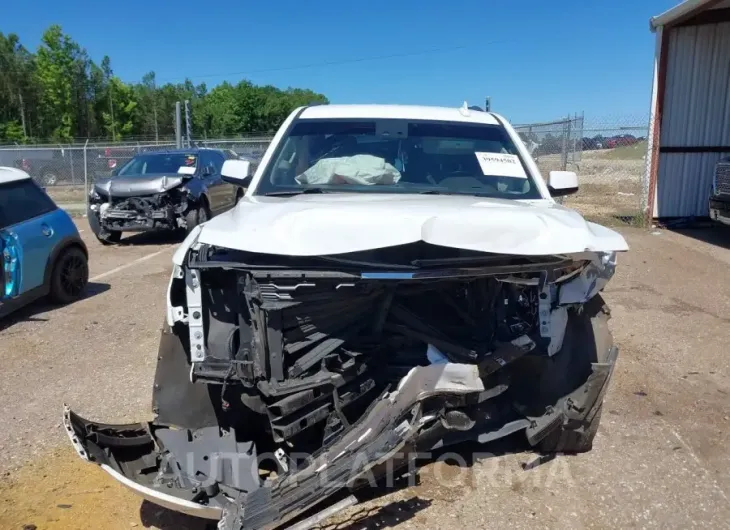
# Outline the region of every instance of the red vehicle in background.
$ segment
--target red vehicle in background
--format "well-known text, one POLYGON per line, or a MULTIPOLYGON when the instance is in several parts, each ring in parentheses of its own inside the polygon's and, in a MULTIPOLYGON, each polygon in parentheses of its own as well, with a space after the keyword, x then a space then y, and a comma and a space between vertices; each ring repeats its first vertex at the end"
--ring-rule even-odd
POLYGON ((625 135, 619 135, 608 138, 605 142, 605 148, 611 149, 619 147, 635 145, 640 141, 632 135, 627 134, 625 135))

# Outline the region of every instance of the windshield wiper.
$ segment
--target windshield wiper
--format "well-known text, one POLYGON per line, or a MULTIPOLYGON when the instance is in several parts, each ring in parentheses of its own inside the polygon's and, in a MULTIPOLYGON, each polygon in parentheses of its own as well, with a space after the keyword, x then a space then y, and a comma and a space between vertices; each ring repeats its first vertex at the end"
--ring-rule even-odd
POLYGON ((277 191, 265 193, 264 196, 291 196, 303 194, 325 193, 329 192, 321 188, 315 187, 304 188, 284 191, 277 191))

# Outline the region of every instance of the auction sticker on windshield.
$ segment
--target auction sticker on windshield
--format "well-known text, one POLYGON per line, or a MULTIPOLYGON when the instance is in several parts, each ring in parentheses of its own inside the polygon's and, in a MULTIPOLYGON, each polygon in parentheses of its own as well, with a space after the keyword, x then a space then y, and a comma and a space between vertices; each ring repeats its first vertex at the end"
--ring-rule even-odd
POLYGON ((480 152, 475 153, 482 171, 484 175, 489 176, 511 177, 527 179, 527 175, 517 155, 500 153, 480 152))

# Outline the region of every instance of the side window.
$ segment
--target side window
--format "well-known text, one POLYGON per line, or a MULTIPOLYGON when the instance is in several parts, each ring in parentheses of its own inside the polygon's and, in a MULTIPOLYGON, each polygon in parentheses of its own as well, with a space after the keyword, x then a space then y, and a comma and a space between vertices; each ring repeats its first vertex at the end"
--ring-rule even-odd
POLYGON ((223 155, 217 152, 211 152, 210 155, 212 165, 214 169, 214 173, 220 175, 222 170, 223 162, 224 164, 225 159, 223 155))
POLYGON ((56 209, 56 206, 47 194, 30 179, 0 185, 0 229, 8 227, 50 212, 56 209))
POLYGON ((204 176, 206 172, 205 170, 211 165, 211 160, 209 156, 209 153, 205 151, 201 151, 198 155, 198 159, 199 173, 200 176, 204 176))

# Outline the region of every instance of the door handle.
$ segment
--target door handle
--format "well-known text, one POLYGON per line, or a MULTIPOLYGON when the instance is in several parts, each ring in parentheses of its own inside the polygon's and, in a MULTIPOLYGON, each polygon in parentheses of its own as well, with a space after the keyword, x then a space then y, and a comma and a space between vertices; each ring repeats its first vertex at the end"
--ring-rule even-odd
POLYGON ((46 224, 42 224, 42 233, 45 237, 49 237, 49 238, 53 236, 54 232, 52 228, 46 224))

